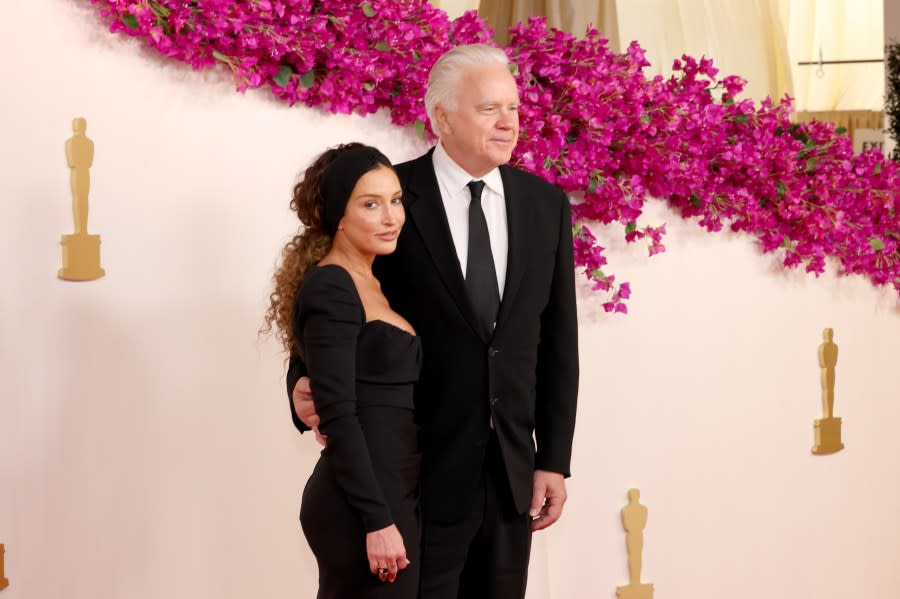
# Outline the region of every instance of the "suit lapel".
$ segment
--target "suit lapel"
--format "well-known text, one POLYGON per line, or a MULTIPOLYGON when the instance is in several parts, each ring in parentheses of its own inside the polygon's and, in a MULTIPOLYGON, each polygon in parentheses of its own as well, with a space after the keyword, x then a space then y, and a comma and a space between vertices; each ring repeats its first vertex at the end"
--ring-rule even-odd
POLYGON ((448 223, 432 161, 433 149, 425 155, 413 162, 407 184, 406 192, 408 196, 407 207, 408 214, 418 231, 443 283, 473 331, 483 337, 474 314, 465 286, 464 280, 448 223))
POLYGON ((503 295, 497 322, 496 329, 500 328, 508 318, 514 299, 519 287, 525 268, 528 249, 526 231, 530 223, 528 219, 527 202, 524 189, 517 185, 512 168, 501 165, 500 170, 503 183, 506 208, 507 212, 508 246, 507 271, 503 295))

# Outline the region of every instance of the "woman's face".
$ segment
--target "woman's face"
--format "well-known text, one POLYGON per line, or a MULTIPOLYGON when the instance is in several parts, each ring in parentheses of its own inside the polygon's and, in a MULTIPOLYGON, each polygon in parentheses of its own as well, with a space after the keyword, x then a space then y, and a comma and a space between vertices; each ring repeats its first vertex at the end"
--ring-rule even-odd
POLYGON ((398 178, 392 169, 384 166, 380 166, 360 177, 352 191, 343 216, 339 224, 339 231, 354 248, 361 253, 369 255, 380 255, 392 253, 395 249, 400 231, 405 221, 405 213, 402 203, 402 191, 398 178))

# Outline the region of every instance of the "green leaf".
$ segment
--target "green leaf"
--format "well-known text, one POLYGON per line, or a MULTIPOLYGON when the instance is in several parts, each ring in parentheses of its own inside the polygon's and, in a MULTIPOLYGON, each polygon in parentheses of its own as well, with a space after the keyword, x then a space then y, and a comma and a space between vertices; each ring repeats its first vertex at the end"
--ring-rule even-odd
POLYGON ((375 16, 375 11, 369 2, 365 2, 362 6, 362 10, 366 17, 371 18, 375 16))
POLYGON ((149 6, 153 13, 159 17, 168 17, 170 13, 168 8, 156 2, 150 2, 149 6))
POLYGON ((597 189, 599 185, 599 181, 596 179, 592 177, 589 181, 588 189, 588 193, 593 192, 597 189))
POLYGON ((315 81, 315 72, 313 68, 300 77, 300 84, 305 88, 311 88, 315 81))
POLYGON ((414 63, 416 63, 420 61, 421 57, 419 53, 415 51, 413 51, 412 55, 414 63))
POLYGON ((749 118, 747 115, 741 114, 737 114, 734 119, 736 123, 741 124, 745 124, 749 122, 749 118))
POLYGON ((835 129, 835 133, 838 135, 842 135, 847 133, 848 131, 849 130, 845 127, 839 127, 835 129))
POLYGON ((553 162, 551 158, 547 157, 544 160, 544 161, 543 165, 545 169, 549 169, 553 166, 553 162))
POLYGON ((793 138, 805 143, 809 138, 805 132, 801 130, 799 124, 794 123, 790 125, 789 132, 793 138))
POLYGON ((121 16, 120 19, 123 23, 131 29, 138 29, 139 25, 137 19, 134 15, 128 13, 121 16))
POLYGON ((885 246, 883 241, 879 238, 875 237, 869 238, 869 243, 872 249, 876 251, 880 251, 884 249, 885 246))
POLYGON ((376 42, 374 48, 377 50, 386 52, 391 50, 391 47, 389 43, 383 40, 376 42))
POLYGON ((875 165, 873 173, 877 175, 881 173, 883 165, 880 162, 875 165))
POLYGON ((807 172, 813 171, 817 165, 819 161, 818 157, 812 157, 807 160, 805 168, 807 172))
POLYGON ((566 141, 569 145, 570 144, 574 143, 577 139, 577 135, 576 135, 572 133, 567 133, 566 136, 566 141))
POLYGON ((601 269, 595 269, 590 272, 592 278, 594 278, 600 280, 604 280, 607 278, 605 274, 601 269))
POLYGON ((696 208, 702 208, 702 202, 700 198, 696 193, 692 193, 689 199, 691 204, 696 208))
POLYGON ((629 222, 628 222, 625 229, 625 233, 628 234, 635 232, 637 228, 636 222, 635 221, 631 221, 629 222))
POLYGON ((512 63, 508 63, 507 67, 509 71, 513 76, 513 77, 517 77, 519 73, 518 66, 517 64, 512 63))
POLYGON ((788 235, 784 235, 781 247, 786 248, 791 248, 792 246, 792 242, 789 236, 788 235))
POLYGON ((735 102, 734 98, 730 97, 727 98, 727 99, 723 101, 723 104, 726 105, 731 105, 735 103, 735 102))
POLYGON ((375 83, 371 82, 363 82, 363 87, 366 91, 370 91, 375 88, 375 83))
POLYGON ((425 124, 423 120, 417 119, 415 122, 415 126, 416 132, 419 137, 424 139, 425 135, 425 124))
POLYGON ((780 182, 780 181, 776 183, 776 187, 778 194, 779 199, 783 199, 786 193, 787 189, 786 185, 782 182, 780 182))
POLYGON ((214 58, 220 61, 230 65, 232 63, 231 59, 227 56, 216 50, 213 50, 212 54, 214 58))
POLYGON ((286 87, 290 79, 293 74, 293 70, 290 66, 286 65, 281 65, 277 73, 272 79, 281 87, 286 87))

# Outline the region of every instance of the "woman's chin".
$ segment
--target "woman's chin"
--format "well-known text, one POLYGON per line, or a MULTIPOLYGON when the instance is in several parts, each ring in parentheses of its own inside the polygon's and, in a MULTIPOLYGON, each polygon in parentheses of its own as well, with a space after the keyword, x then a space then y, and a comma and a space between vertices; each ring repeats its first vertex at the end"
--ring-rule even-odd
POLYGON ((393 253, 396 249, 397 244, 396 240, 391 242, 387 242, 379 244, 377 248, 374 248, 375 255, 387 255, 393 253))

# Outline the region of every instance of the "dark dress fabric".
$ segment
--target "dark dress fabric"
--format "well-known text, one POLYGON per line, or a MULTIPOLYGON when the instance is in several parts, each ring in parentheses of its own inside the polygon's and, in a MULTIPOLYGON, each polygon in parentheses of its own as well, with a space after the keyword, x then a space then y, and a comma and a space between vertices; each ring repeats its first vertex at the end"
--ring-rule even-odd
POLYGON ((362 303, 349 273, 337 264, 310 268, 303 281, 293 317, 293 331, 309 373, 315 406, 321 420, 319 429, 329 440, 303 492, 300 519, 303 530, 319 566, 319 599, 414 599, 418 592, 420 535, 417 504, 420 457, 417 426, 414 419, 413 387, 421 367, 421 346, 419 338, 383 320, 366 321, 362 303), (400 573, 395 583, 383 583, 369 571, 365 542, 366 533, 384 528, 392 523, 398 526, 411 565, 400 573))

